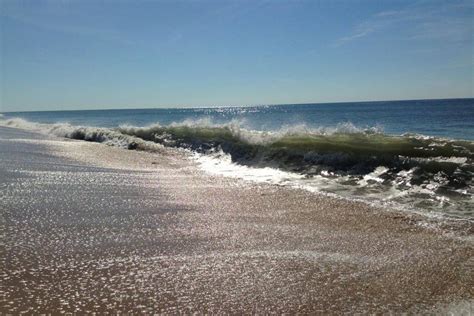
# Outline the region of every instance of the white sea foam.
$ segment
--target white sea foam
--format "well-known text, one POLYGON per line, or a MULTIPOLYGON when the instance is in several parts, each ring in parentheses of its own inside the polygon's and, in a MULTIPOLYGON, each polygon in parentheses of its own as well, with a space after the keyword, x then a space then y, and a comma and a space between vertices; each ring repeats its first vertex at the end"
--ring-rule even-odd
MULTIPOLYGON (((311 177, 296 173, 283 171, 272 168, 258 168, 240 165, 232 162, 230 155, 218 151, 211 154, 192 153, 192 157, 205 172, 215 175, 241 179, 257 183, 266 183, 285 186, 298 189, 302 189, 314 193, 321 194, 335 198, 340 198, 363 202, 378 207, 385 206, 391 209, 413 213, 434 219, 453 219, 470 221, 473 219, 447 216, 446 212, 431 212, 421 211, 416 205, 419 201, 420 196, 430 197, 431 203, 437 204, 441 211, 449 205, 449 198, 436 195, 434 191, 437 187, 431 187, 432 182, 424 187, 418 186, 398 187, 401 183, 400 179, 384 184, 385 180, 379 177, 389 170, 382 166, 377 168, 357 181, 357 185, 347 183, 351 181, 351 176, 335 176, 325 171, 311 177)), ((398 173, 404 178, 404 182, 408 183, 414 171, 410 170, 398 173)))
POLYGON ((265 168, 255 168, 236 164, 232 162, 230 155, 226 154, 221 151, 206 155, 205 154, 193 153, 193 159, 198 162, 202 169, 211 174, 217 175, 221 175, 234 178, 239 178, 245 180, 263 183, 268 183, 282 185, 291 183, 296 180, 304 178, 306 176, 298 174, 267 167, 265 168))
POLYGON ((141 138, 121 133, 112 129, 95 127, 79 126, 75 126, 68 123, 58 123, 50 124, 30 122, 20 118, 10 118, 12 119, 0 120, 0 126, 13 127, 32 131, 48 135, 65 138, 77 139, 103 143, 109 145, 127 148, 134 148, 153 151, 162 149, 163 145, 152 142, 146 141, 141 138))

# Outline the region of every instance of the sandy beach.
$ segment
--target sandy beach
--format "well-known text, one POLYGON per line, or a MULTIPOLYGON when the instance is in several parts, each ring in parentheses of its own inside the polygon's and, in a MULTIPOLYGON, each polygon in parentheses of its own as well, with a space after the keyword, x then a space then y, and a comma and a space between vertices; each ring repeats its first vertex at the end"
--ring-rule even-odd
POLYGON ((154 313, 305 313, 317 314, 392 313, 441 313, 472 314, 474 293, 474 251, 472 242, 473 228, 471 222, 440 224, 417 216, 280 186, 253 183, 205 174, 179 150, 165 149, 155 153, 128 150, 96 143, 55 138, 11 128, 0 128, 0 198, 2 243, 0 261, 0 314, 33 313, 139 312, 154 313))

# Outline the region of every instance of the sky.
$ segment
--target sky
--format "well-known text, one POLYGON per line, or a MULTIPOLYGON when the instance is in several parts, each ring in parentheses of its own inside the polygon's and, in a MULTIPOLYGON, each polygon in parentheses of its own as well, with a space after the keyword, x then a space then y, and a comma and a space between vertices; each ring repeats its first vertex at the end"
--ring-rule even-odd
POLYGON ((0 111, 16 111, 174 107, 339 102, 351 101, 474 97, 474 1, 432 1, 364 0, 330 1, 278 0, 270 1, 248 0, 228 1, 199 0, 187 1, 146 1, 118 0, 44 1, 0 0, 0 111))

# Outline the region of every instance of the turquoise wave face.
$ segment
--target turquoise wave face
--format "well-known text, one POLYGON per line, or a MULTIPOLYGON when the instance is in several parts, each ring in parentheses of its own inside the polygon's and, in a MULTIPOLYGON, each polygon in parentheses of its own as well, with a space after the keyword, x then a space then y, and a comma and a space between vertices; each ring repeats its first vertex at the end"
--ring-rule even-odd
POLYGON ((461 140, 451 140, 432 137, 424 137, 413 135, 392 136, 377 132, 367 131, 360 131, 349 133, 335 131, 329 134, 323 133, 300 133, 296 132, 276 133, 264 133, 251 131, 234 130, 228 127, 154 126, 156 127, 140 128, 121 127, 113 130, 170 146, 190 147, 196 149, 205 149, 220 146, 232 146, 246 148, 250 150, 260 148, 291 151, 300 153, 314 151, 322 153, 330 153, 335 152, 366 156, 371 155, 394 155, 425 158, 432 157, 463 157, 472 159, 474 155, 474 142, 461 140))
POLYGON ((164 145, 188 148, 204 152, 218 147, 231 155, 237 161, 256 158, 266 160, 290 159, 299 157, 306 161, 318 163, 318 158, 327 155, 338 155, 345 158, 349 162, 377 161, 386 162, 393 160, 401 161, 407 158, 464 158, 471 161, 474 157, 474 141, 452 140, 430 137, 424 137, 413 135, 392 136, 381 133, 369 131, 362 131, 350 133, 344 133, 336 132, 328 134, 288 132, 278 133, 264 133, 252 131, 234 130, 228 127, 200 127, 178 126, 165 127, 157 126, 148 128, 132 128, 122 127, 115 130, 121 133, 160 143, 164 145))

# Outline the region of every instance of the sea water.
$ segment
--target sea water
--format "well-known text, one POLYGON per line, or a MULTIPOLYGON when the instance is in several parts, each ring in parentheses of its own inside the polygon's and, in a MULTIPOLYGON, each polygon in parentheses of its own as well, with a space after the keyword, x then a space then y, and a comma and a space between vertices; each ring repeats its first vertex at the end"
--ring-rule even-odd
POLYGON ((153 151, 155 146, 161 146, 185 148, 195 153, 194 157, 203 168, 218 174, 303 188, 316 192, 372 202, 431 215, 472 220, 474 213, 474 190, 472 181, 474 170, 474 99, 455 99, 451 100, 431 100, 279 105, 239 107, 66 111, 2 113, 1 125, 31 129, 64 137, 100 142, 132 149, 153 151))

